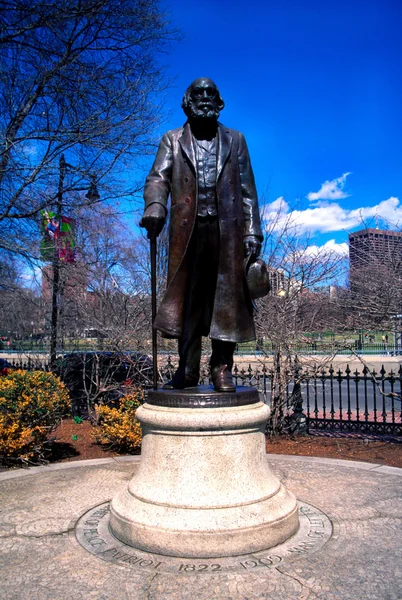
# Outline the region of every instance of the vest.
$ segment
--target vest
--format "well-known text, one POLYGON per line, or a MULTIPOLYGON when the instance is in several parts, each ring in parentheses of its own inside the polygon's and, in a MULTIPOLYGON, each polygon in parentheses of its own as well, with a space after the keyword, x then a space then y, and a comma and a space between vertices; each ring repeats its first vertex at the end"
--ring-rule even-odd
POLYGON ((198 181, 198 206, 197 215, 203 217, 217 215, 216 196, 216 138, 210 141, 194 139, 196 151, 197 177, 198 181))

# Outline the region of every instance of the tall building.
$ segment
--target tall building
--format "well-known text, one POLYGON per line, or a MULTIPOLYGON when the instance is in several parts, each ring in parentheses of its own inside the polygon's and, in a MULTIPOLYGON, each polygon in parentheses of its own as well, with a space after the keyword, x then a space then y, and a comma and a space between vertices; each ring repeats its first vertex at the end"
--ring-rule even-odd
POLYGON ((350 281, 351 297, 355 311, 369 323, 374 323, 378 326, 391 316, 401 313, 402 305, 402 233, 393 231, 370 228, 366 228, 349 235, 349 245, 350 267, 349 277, 350 281))
MULTIPOLYGON (((93 295, 88 289, 88 270, 86 265, 77 263, 76 264, 60 263, 58 305, 60 326, 68 332, 82 328, 82 318, 88 304, 93 308, 93 295)), ((51 325, 53 282, 53 266, 48 264, 43 266, 42 271, 42 299, 45 317, 44 326, 45 332, 49 332, 51 325)))
POLYGON ((365 267, 383 266, 402 274, 402 232, 398 232, 373 228, 366 228, 353 233, 349 234, 349 250, 350 270, 351 282, 355 273, 365 267))
MULTIPOLYGON (((76 299, 79 297, 86 297, 88 285, 88 269, 85 265, 77 263, 73 264, 64 263, 60 263, 59 270, 59 282, 60 290, 66 299, 76 299)), ((42 271, 42 299, 50 303, 52 298, 53 278, 53 266, 48 264, 43 266, 42 271)))

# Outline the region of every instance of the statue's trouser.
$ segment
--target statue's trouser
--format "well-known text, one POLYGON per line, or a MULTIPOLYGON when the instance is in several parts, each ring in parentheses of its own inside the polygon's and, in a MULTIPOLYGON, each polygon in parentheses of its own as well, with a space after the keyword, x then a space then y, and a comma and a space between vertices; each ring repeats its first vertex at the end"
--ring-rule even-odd
MULTIPOLYGON (((194 230, 187 253, 186 260, 189 266, 184 319, 184 329, 178 343, 179 355, 179 365, 177 377, 181 378, 185 375, 198 381, 200 366, 202 336, 208 334, 211 322, 218 268, 219 246, 219 231, 218 216, 212 217, 197 217, 194 230)), ((230 371, 232 368, 235 343, 218 340, 212 340, 211 368, 220 365, 227 364, 230 371)))
MULTIPOLYGON (((265 404, 257 402, 251 405, 222 408, 169 408, 145 404, 136 411, 143 428, 143 441, 140 467, 129 485, 112 500, 110 526, 113 533, 120 540, 136 548, 165 555, 195 557, 212 557, 238 555, 270 548, 288 539, 299 529, 296 500, 272 473, 267 462, 264 431, 269 410, 265 404)), ((177 391, 174 397, 186 393, 177 391)))

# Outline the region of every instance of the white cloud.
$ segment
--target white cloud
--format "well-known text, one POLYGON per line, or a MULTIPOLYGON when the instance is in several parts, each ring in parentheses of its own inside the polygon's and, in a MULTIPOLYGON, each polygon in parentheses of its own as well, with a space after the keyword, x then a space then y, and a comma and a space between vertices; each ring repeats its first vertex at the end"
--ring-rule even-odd
POLYGON ((325 181, 318 192, 311 192, 307 195, 308 201, 327 200, 339 200, 345 198, 349 196, 343 189, 346 181, 347 176, 352 173, 348 172, 342 175, 342 176, 331 181, 325 181))
POLYGON ((284 217, 289 214, 289 204, 284 200, 283 196, 279 197, 271 203, 267 203, 261 207, 261 215, 262 219, 269 223, 273 224, 276 220, 280 220, 284 217))
POLYGON ((372 219, 377 215, 392 226, 399 227, 402 223, 402 205, 397 197, 391 197, 373 206, 362 207, 350 210, 342 207, 338 203, 324 204, 303 210, 291 210, 287 202, 281 197, 264 207, 263 215, 267 223, 267 230, 272 229, 277 231, 286 227, 297 227, 302 231, 312 233, 316 232, 325 233, 353 229, 359 226, 363 228, 372 219))
POLYGON ((306 249, 306 254, 313 256, 318 255, 323 252, 326 253, 333 253, 338 254, 342 257, 348 256, 348 245, 346 242, 342 243, 336 243, 335 239, 331 239, 324 244, 320 246, 314 245, 309 245, 306 249))

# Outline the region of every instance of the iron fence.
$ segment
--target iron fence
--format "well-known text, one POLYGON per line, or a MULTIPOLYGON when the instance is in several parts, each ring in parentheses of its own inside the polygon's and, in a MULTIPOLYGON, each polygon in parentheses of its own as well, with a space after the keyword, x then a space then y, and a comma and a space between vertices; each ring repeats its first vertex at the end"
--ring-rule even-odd
MULTIPOLYGON (((363 367, 362 371, 356 370, 352 372, 348 364, 344 371, 339 370, 335 371, 332 366, 318 370, 305 372, 300 368, 294 373, 284 372, 282 380, 286 382, 281 399, 279 397, 274 370, 266 367, 258 368, 239 368, 235 365, 233 375, 236 386, 253 386, 257 388, 263 401, 271 406, 276 402, 279 419, 283 418, 284 423, 290 423, 295 412, 305 415, 308 430, 369 433, 381 435, 402 435, 402 363, 397 372, 391 370, 388 374, 382 366, 379 372, 363 367)), ((164 381, 169 379, 176 370, 169 357, 163 368, 164 381)), ((200 384, 211 384, 209 372, 205 369, 201 374, 200 384)))
MULTIPOLYGON (((400 338, 385 342, 376 341, 372 342, 355 339, 333 341, 329 340, 305 341, 296 341, 290 346, 292 353, 299 355, 321 356, 326 355, 349 355, 353 352, 359 355, 386 356, 402 356, 402 343, 400 338)), ((85 339, 78 341, 66 339, 62 345, 56 350, 60 354, 71 352, 102 351, 106 350, 113 351, 115 347, 115 340, 89 341, 85 339)), ((27 341, 7 346, 0 342, 0 351, 16 355, 23 353, 43 357, 49 353, 48 345, 42 342, 31 342, 27 341)), ((236 347, 235 355, 243 356, 251 355, 270 356, 275 354, 277 350, 274 344, 266 341, 240 344, 236 347)), ((159 350, 167 354, 174 353, 170 340, 160 339, 159 344, 159 350)), ((151 352, 151 345, 147 342, 146 346, 151 352)))
POLYGON ((318 373, 302 382, 303 406, 306 415, 309 430, 327 430, 343 432, 358 432, 378 434, 402 435, 402 364, 396 374, 392 370, 387 374, 383 366, 378 373, 374 370, 370 371, 365 367, 361 370, 352 372, 348 365, 344 372, 335 370, 331 367, 318 373))
MULTIPOLYGON (((402 363, 397 372, 391 371, 387 373, 383 367, 377 372, 366 367, 352 372, 348 365, 344 371, 339 370, 335 371, 332 366, 314 371, 305 372, 298 368, 295 373, 284 372, 282 379, 285 383, 282 396, 278 392, 277 379, 272 368, 263 367, 259 368, 242 368, 234 367, 233 375, 236 386, 253 386, 257 388, 263 401, 272 407, 274 404, 285 423, 290 421, 295 412, 305 414, 308 431, 356 432, 383 435, 402 435, 402 363)), ((29 358, 25 361, 9 360, 12 366, 28 370, 40 369, 50 370, 49 362, 29 358)), ((176 368, 169 355, 160 368, 161 380, 165 382, 171 378, 176 368)), ((210 375, 207 368, 201 372, 200 384, 210 385, 210 375)))

